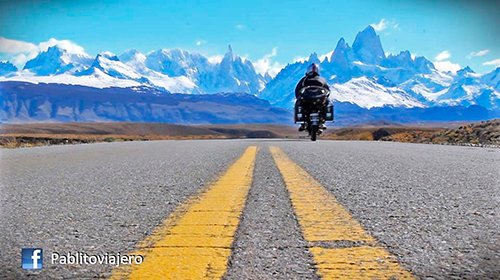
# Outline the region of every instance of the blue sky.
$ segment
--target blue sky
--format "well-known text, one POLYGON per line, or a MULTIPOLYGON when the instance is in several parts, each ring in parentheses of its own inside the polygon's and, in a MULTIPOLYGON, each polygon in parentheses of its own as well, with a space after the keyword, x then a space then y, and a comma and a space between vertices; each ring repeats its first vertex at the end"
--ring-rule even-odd
POLYGON ((0 51, 0 58, 11 58, 17 55, 15 48, 21 51, 25 42, 37 45, 50 39, 69 40, 81 46, 91 55, 107 50, 118 54, 127 49, 135 48, 143 52, 161 48, 179 48, 199 52, 209 56, 223 55, 230 43, 236 53, 249 58, 263 68, 278 68, 300 57, 306 57, 312 52, 324 54, 334 49, 338 40, 343 36, 351 45, 357 32, 372 24, 378 29, 385 52, 395 53, 406 49, 417 55, 423 55, 434 61, 440 60, 440 66, 451 68, 469 65, 479 73, 490 71, 500 64, 500 31, 497 13, 499 6, 495 1, 426 1, 328 1, 324 0, 310 1, 188 1, 43 1, 21 1, 0 1, 0 35, 3 39, 0 51))

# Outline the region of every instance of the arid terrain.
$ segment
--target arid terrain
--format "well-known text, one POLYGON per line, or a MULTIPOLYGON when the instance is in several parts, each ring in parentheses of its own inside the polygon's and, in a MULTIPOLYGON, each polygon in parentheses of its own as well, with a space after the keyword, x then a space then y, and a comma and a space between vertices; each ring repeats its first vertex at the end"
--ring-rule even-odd
MULTIPOLYGON (((243 125, 182 125, 158 123, 128 123, 118 122, 116 123, 41 123, 19 124, 3 124, 0 129, 0 146, 8 148, 25 147, 60 144, 69 144, 124 141, 133 141, 199 139, 271 138, 289 138, 293 139, 306 138, 307 134, 298 132, 295 126, 255 124, 243 125)), ((384 123, 350 127, 328 128, 320 138, 327 140, 349 140, 388 141, 421 143, 479 145, 500 145, 500 119, 475 123, 446 123, 418 125, 401 125, 384 123)))
POLYGON ((437 124, 433 125, 404 126, 386 125, 380 126, 376 125, 351 127, 341 128, 328 131, 322 137, 322 139, 343 140, 374 140, 419 143, 448 144, 492 145, 500 145, 500 119, 473 123, 437 124))

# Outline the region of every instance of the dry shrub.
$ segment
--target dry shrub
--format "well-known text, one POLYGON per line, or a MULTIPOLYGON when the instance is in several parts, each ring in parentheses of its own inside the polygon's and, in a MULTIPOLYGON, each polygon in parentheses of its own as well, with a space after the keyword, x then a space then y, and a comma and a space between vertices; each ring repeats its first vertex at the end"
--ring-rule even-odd
POLYGON ((358 134, 357 136, 357 140, 370 141, 374 140, 373 135, 372 133, 367 131, 368 132, 363 132, 358 134))

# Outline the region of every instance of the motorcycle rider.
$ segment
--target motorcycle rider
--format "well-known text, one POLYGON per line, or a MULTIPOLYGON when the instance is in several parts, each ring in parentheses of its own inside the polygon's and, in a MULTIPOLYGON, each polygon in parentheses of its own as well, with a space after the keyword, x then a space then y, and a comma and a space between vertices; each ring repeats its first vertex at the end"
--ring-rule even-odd
MULTIPOLYGON (((311 63, 313 64, 309 65, 306 73, 304 77, 300 80, 296 86, 295 91, 295 95, 296 99, 295 108, 301 105, 301 98, 300 100, 301 91, 303 88, 311 86, 318 87, 323 87, 329 92, 329 88, 328 84, 324 78, 320 76, 319 71, 319 66, 315 63, 311 63)), ((298 131, 304 131, 306 127, 306 123, 302 123, 298 131)), ((324 106, 326 107, 329 103, 328 97, 324 106)), ((322 125, 321 129, 326 129, 325 125, 322 125)))

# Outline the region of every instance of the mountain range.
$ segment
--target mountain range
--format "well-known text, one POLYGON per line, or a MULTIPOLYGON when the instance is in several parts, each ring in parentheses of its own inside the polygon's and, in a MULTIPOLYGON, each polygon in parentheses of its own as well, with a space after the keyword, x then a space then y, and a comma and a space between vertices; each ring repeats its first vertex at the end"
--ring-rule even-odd
MULTIPOLYGON (((304 74, 308 65, 314 62, 320 65, 321 73, 331 85, 331 98, 336 101, 341 112, 369 112, 373 116, 379 116, 374 112, 385 112, 378 117, 390 118, 385 114, 391 111, 400 113, 406 109, 410 112, 431 110, 461 112, 474 105, 472 112, 478 112, 477 107, 483 108, 488 114, 481 113, 481 118, 500 114, 500 67, 484 75, 477 74, 467 66, 455 73, 439 71, 426 57, 416 57, 408 51, 403 51, 398 54, 385 54, 380 38, 372 27, 368 26, 356 36, 351 47, 342 37, 331 54, 321 61, 315 52, 304 60, 288 64, 273 78, 268 73, 264 75, 257 73, 251 61, 235 54, 230 45, 224 56, 217 61, 200 54, 178 49, 161 49, 144 54, 133 49, 118 55, 108 52, 102 52, 93 57, 85 53, 76 53, 56 45, 40 53, 18 70, 11 62, 0 62, 0 90, 3 108, 2 121, 23 120, 51 120, 50 113, 44 117, 16 116, 15 112, 21 111, 8 93, 20 95, 29 83, 39 87, 49 84, 59 92, 63 89, 70 92, 72 88, 87 88, 86 92, 92 91, 107 95, 114 91, 160 96, 175 93, 198 95, 208 95, 202 98, 211 99, 210 95, 221 93, 245 93, 267 101, 265 105, 289 109, 293 106, 295 85, 304 74), (12 91, 12 85, 17 85, 16 91, 12 91)), ((454 120, 462 116, 474 119, 479 116, 461 113, 450 118, 454 120)), ((80 120, 78 113, 69 119, 80 120)), ((78 95, 80 102, 86 96, 78 95)), ((109 98, 116 102, 117 97, 109 98)), ((101 116, 100 120, 109 120, 101 116)), ((420 119, 411 118, 414 122, 420 119)))
POLYGON ((456 73, 438 71, 432 62, 424 57, 415 57, 408 51, 403 51, 398 54, 385 54, 379 37, 370 25, 357 35, 351 48, 342 37, 338 42, 331 56, 320 61, 316 53, 311 54, 307 60, 287 65, 276 77, 267 84, 265 89, 259 93, 260 97, 271 101, 272 104, 282 107, 291 107, 294 101, 294 89, 296 81, 302 77, 308 65, 312 63, 320 63, 321 73, 327 80, 332 88, 332 96, 334 100, 351 103, 367 109, 386 106, 412 108, 410 107, 459 106, 479 105, 492 110, 500 110, 500 67, 484 75, 479 75, 467 66, 456 73))

